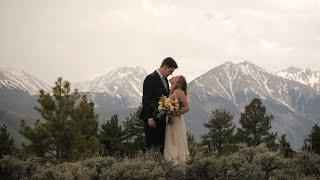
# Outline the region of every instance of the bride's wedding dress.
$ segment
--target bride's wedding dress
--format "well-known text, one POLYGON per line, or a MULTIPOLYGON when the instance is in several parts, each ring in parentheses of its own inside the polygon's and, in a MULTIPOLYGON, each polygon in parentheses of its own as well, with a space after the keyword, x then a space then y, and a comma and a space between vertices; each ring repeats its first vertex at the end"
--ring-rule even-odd
MULTIPOLYGON (((186 129, 183 115, 179 115, 181 116, 176 116, 172 117, 173 119, 173 124, 169 125, 167 122, 165 133, 164 154, 164 156, 165 160, 172 161, 174 165, 184 165, 187 160, 189 156, 187 137, 186 129)), ((168 118, 165 119, 168 121, 168 118)))

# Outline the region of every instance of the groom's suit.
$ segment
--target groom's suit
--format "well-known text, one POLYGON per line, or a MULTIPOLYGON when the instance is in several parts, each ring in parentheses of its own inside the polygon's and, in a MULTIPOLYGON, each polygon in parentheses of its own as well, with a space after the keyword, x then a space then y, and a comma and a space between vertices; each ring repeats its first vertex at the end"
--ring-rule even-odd
POLYGON ((142 109, 140 116, 140 120, 141 118, 144 122, 145 136, 146 149, 152 148, 159 148, 162 154, 164 149, 165 128, 166 126, 165 117, 159 119, 156 117, 155 110, 158 106, 158 103, 162 95, 168 97, 169 93, 169 84, 167 78, 160 79, 162 78, 157 71, 155 71, 148 75, 145 79, 143 85, 142 109), (156 122, 156 127, 148 127, 148 118, 154 118, 156 122))

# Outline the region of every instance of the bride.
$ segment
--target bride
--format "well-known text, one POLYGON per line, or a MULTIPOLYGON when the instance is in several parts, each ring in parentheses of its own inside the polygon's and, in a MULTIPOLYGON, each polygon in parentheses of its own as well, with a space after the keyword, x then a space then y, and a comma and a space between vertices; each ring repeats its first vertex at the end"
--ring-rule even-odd
MULTIPOLYGON (((189 153, 187 141, 187 137, 184 119, 183 115, 178 116, 172 116, 173 123, 167 123, 165 132, 164 155, 165 160, 172 161, 174 165, 181 165, 185 164, 189 156, 189 153)), ((171 84, 170 95, 182 100, 183 104, 183 108, 182 113, 183 114, 189 111, 189 104, 188 99, 187 84, 186 80, 184 76, 175 76, 169 80, 171 84)), ((168 122, 168 117, 167 120, 168 122)))

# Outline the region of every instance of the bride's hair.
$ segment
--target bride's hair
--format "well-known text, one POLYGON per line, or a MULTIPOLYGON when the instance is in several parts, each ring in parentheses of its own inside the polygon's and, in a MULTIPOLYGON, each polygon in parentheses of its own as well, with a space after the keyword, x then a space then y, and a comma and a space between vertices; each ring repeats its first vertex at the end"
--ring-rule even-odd
POLYGON ((189 94, 188 93, 187 91, 188 89, 188 85, 185 77, 181 75, 178 81, 177 82, 176 87, 173 89, 180 89, 184 91, 185 95, 189 94))

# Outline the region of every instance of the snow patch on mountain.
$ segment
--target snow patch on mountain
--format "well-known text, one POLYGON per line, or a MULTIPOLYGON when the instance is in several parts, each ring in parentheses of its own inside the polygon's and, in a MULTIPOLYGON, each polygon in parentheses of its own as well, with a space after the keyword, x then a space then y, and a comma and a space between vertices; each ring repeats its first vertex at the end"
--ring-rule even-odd
MULTIPOLYGON (((206 122, 206 119, 210 118, 211 111, 216 108, 221 108, 226 109, 238 116, 244 111, 244 107, 254 98, 258 98, 262 99, 268 111, 275 116, 273 123, 273 131, 286 133, 294 147, 301 147, 305 135, 310 132, 310 128, 314 125, 313 118, 316 119, 320 116, 313 109, 319 105, 316 99, 317 95, 316 90, 305 83, 298 82, 293 79, 288 79, 266 70, 248 61, 237 63, 233 63, 229 61, 212 69, 189 83, 190 98, 193 100, 190 102, 192 107, 196 107, 198 111, 192 111, 186 115, 186 121, 194 129, 193 132, 201 132, 206 130, 200 125, 206 122), (194 123, 194 119, 200 120, 201 124, 194 123)), ((308 73, 311 75, 307 82, 314 82, 317 76, 316 73, 308 73)), ((300 70, 295 69, 294 72, 300 72, 300 70)), ((195 134, 199 136, 200 134, 195 134)))
MULTIPOLYGON (((293 112, 296 110, 293 102, 299 101, 301 96, 301 92, 308 88, 308 87, 300 83, 280 77, 248 61, 241 62, 236 64, 229 61, 212 69, 190 83, 192 90, 197 94, 204 94, 204 92, 209 95, 219 96, 232 101, 235 106, 239 107, 244 103, 241 103, 245 97, 242 97, 248 95, 262 98, 263 99, 271 99, 283 105, 293 112), (289 92, 294 94, 294 100, 289 96, 289 92)), ((202 101, 209 98, 202 97, 202 101)))
POLYGON ((137 66, 132 67, 121 67, 108 72, 105 74, 97 77, 92 80, 82 82, 78 82, 74 84, 74 88, 78 89, 80 92, 93 93, 104 93, 113 97, 120 99, 125 99, 129 106, 137 106, 141 103, 142 91, 143 80, 147 75, 147 71, 141 67, 137 66))
POLYGON ((50 87, 45 83, 41 81, 35 77, 25 71, 10 67, 4 66, 0 66, 0 87, 3 87, 11 89, 16 89, 21 90, 31 95, 34 95, 39 94, 39 90, 43 89, 48 92, 50 91, 50 87))
POLYGON ((286 79, 292 80, 298 82, 316 89, 319 93, 320 89, 320 70, 317 70, 309 68, 304 69, 293 67, 289 67, 289 68, 282 70, 276 73, 277 75, 286 79))

